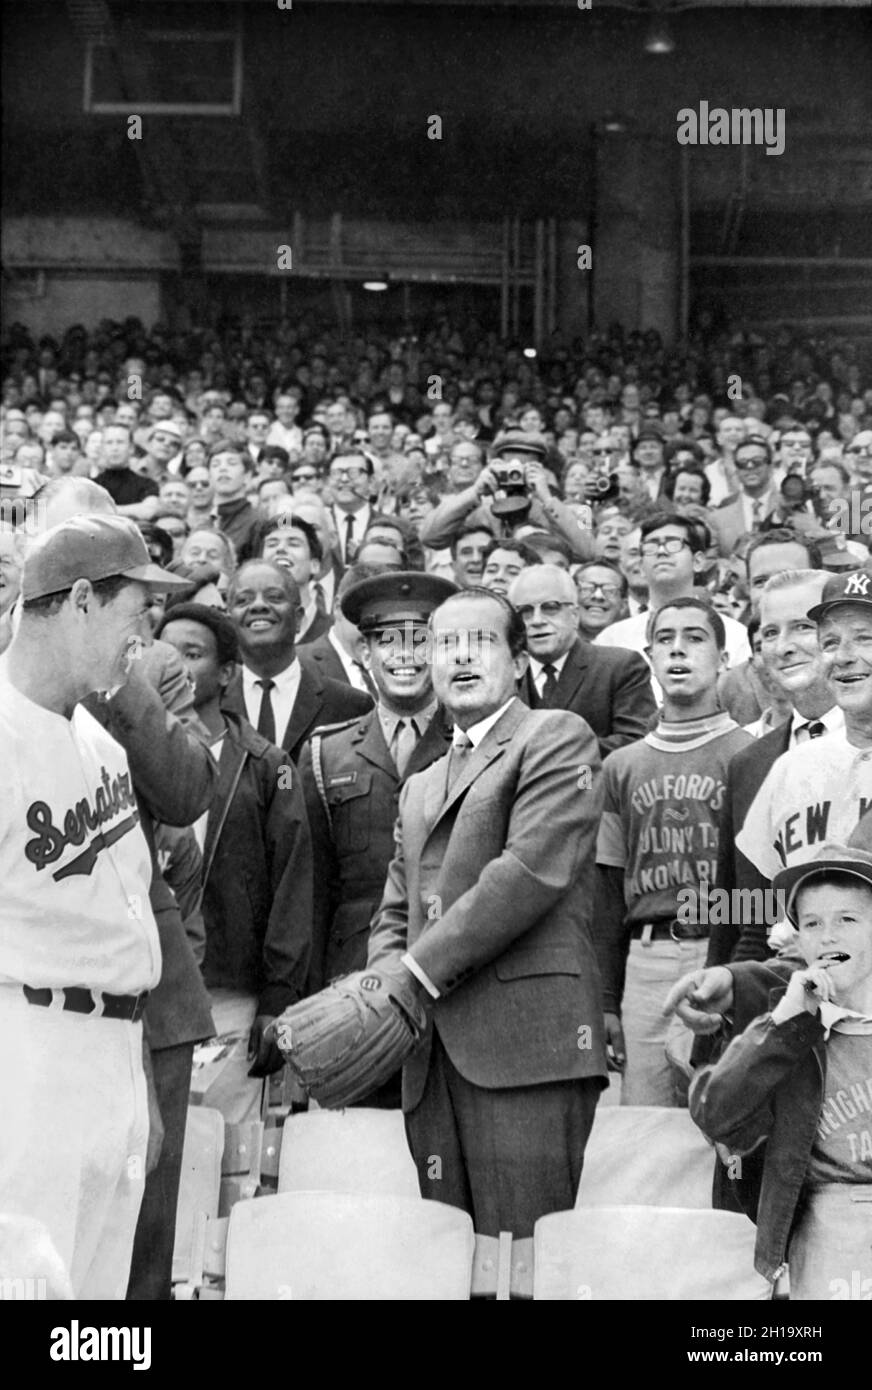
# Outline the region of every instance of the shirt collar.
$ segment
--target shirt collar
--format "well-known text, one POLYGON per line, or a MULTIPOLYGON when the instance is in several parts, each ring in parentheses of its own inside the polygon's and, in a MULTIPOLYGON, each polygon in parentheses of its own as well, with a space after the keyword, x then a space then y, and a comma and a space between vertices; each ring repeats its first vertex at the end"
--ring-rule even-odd
POLYGON ((495 725, 509 707, 515 698, 514 696, 504 703, 499 709, 489 716, 470 727, 465 731, 468 738, 472 744, 473 748, 477 748, 487 734, 495 725))
MULTIPOLYGON (((291 664, 282 671, 270 677, 279 692, 289 689, 299 677, 300 667, 299 659, 295 656, 291 664)), ((259 683, 262 678, 249 668, 243 664, 242 669, 243 691, 248 692, 254 690, 262 694, 262 687, 259 683)))
POLYGON ((791 722, 791 742, 795 742, 797 731, 809 723, 818 722, 823 723, 828 732, 833 732, 844 728, 844 712, 837 704, 816 719, 808 719, 795 710, 791 722))
POLYGON ((377 708, 379 720, 387 743, 389 748, 396 733, 397 724, 402 720, 413 723, 419 737, 423 734, 435 712, 437 704, 435 697, 427 706, 413 714, 401 713, 390 710, 379 701, 377 708))
POLYGON ((547 664, 552 665, 558 675, 561 673, 569 654, 568 649, 563 655, 555 659, 549 663, 541 661, 531 655, 529 657, 529 662, 534 680, 539 677, 547 664))
POLYGON ((872 1016, 863 1014, 828 1001, 822 1001, 820 1005, 820 1018, 825 1031, 825 1040, 833 1030, 842 1034, 872 1034, 872 1016))

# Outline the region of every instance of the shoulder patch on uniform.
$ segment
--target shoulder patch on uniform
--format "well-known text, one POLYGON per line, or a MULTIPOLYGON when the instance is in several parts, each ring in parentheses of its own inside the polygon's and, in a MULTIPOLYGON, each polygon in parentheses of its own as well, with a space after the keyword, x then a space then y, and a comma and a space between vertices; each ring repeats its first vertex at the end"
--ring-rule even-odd
POLYGON ((356 783, 358 774, 356 770, 347 773, 331 776, 326 779, 326 785, 329 787, 342 786, 356 783))

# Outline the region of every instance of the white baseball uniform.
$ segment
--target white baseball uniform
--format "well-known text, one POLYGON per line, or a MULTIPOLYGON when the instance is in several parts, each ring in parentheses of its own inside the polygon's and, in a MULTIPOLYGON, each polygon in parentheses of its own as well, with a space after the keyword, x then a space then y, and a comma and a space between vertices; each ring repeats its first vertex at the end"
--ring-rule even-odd
POLYGON ((133 996, 155 987, 160 977, 160 945, 148 897, 152 862, 139 819, 125 750, 79 705, 69 720, 32 702, 10 683, 6 657, 0 658, 0 747, 3 751, 4 787, 0 807, 0 1103, 4 1135, 0 1148, 0 1210, 43 1221, 69 1271, 78 1298, 125 1298, 137 1214, 143 1191, 148 1122, 141 1023, 99 1016, 99 991, 133 996), (94 991, 98 1006, 89 1014, 63 1010, 65 986, 94 991), (27 1002, 24 986, 55 991, 50 1007, 27 1002))

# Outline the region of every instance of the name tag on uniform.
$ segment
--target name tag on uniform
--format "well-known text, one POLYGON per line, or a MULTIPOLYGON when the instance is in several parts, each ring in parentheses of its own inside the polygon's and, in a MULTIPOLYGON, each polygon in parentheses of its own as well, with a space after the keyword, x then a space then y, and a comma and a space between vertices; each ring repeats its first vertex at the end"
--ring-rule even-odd
POLYGON ((353 784, 357 781, 357 771, 353 771, 348 773, 335 776, 329 778, 327 784, 330 787, 335 787, 353 784))

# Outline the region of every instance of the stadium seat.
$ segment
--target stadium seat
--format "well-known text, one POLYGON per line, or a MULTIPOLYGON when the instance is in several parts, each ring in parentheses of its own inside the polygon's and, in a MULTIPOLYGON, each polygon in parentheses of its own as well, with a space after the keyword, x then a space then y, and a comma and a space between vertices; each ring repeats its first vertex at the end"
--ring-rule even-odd
POLYGON ((555 1213, 541 1218, 535 1225, 533 1240, 533 1296, 535 1300, 703 1301, 770 1300, 772 1287, 753 1267, 755 1229, 745 1216, 729 1212, 643 1206, 610 1206, 555 1213))
POLYGON ((202 1248, 205 1241, 207 1223, 218 1215, 222 1159, 224 1147, 224 1119, 218 1110, 200 1106, 193 1106, 188 1109, 182 1159, 182 1164, 176 1220, 172 1276, 177 1298, 191 1297, 203 1259, 202 1248))
POLYGON ((416 1169, 407 1144, 402 1114, 399 1110, 370 1109, 361 1107, 338 1111, 319 1110, 289 1117, 284 1124, 278 1178, 278 1193, 298 1191, 327 1191, 418 1198, 419 1190, 416 1169))
POLYGON ((657 1107, 598 1107, 586 1149, 576 1208, 634 1205, 711 1209, 714 1151, 685 1109, 657 1107))
POLYGON ((444 1204, 408 1198, 321 1192, 286 1192, 276 1196, 237 1204, 230 1214, 226 1255, 226 1298, 232 1300, 357 1301, 456 1301, 470 1298, 475 1242, 469 1214, 444 1204))

